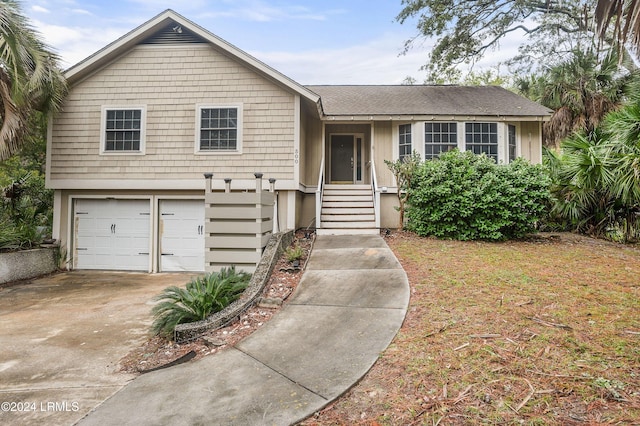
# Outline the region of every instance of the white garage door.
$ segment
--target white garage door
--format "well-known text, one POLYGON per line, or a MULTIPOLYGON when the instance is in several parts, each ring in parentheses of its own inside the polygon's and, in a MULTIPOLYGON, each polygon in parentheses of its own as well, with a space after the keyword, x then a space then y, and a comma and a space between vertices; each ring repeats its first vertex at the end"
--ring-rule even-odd
POLYGON ((75 203, 75 242, 74 253, 75 269, 134 270, 149 271, 150 231, 150 202, 146 200, 118 200, 112 199, 104 200, 78 199, 75 203))
POLYGON ((204 271, 204 200, 160 200, 160 271, 204 271))

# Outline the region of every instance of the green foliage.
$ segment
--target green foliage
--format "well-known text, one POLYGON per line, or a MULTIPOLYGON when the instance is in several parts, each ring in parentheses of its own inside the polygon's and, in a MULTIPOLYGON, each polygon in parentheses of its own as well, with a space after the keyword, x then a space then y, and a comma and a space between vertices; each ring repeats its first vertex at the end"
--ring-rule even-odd
POLYGON ((0 110, 0 161, 4 161, 19 152, 21 147, 31 134, 32 129, 30 122, 35 113, 40 112, 46 115, 59 109, 67 92, 66 82, 62 71, 58 65, 58 56, 43 42, 42 38, 23 14, 21 8, 21 2, 13 0, 5 0, 0 3, 0 75, 0 100, 3 106, 0 110))
POLYGON ((640 72, 633 64, 619 61, 619 56, 615 50, 603 55, 595 50, 572 50, 561 63, 545 67, 535 75, 530 75, 516 80, 518 91, 525 96, 555 111, 550 120, 544 124, 545 145, 559 148, 560 142, 574 132, 579 131, 590 133, 598 126, 607 113, 618 108, 628 94, 637 92, 640 72))
POLYGON ((304 253, 304 251, 302 247, 296 243, 293 247, 288 247, 285 251, 285 256, 287 260, 287 261, 292 262, 299 260, 303 257, 304 253))
POLYGON ((519 54, 507 62, 515 70, 529 70, 535 65, 559 61, 569 51, 577 46, 583 49, 595 46, 593 19, 595 4, 578 0, 565 0, 561 2, 554 2, 531 0, 507 0, 499 2, 448 0, 402 0, 402 9, 395 19, 401 23, 410 22, 415 24, 419 35, 405 42, 405 51, 410 49, 417 40, 429 40, 433 45, 425 68, 429 74, 429 80, 436 81, 443 74, 461 64, 473 64, 495 49, 499 48, 501 42, 515 34, 521 36, 524 41, 519 47, 519 54))
POLYGON ((399 204, 398 208, 399 214, 399 220, 398 229, 402 230, 404 227, 404 220, 407 200, 409 196, 408 191, 412 184, 414 176, 420 165, 421 161, 420 155, 415 151, 410 155, 406 156, 395 161, 385 160, 385 163, 394 176, 399 191, 397 192, 399 204))
POLYGON ((30 124, 33 128, 32 134, 25 142, 20 153, 0 163, 0 249, 7 248, 17 249, 22 248, 30 248, 40 243, 42 238, 51 233, 53 199, 53 191, 45 188, 44 166, 46 145, 45 131, 47 122, 41 114, 32 118, 30 124))
POLYGON ((521 158, 508 165, 499 165, 484 155, 477 156, 470 152, 461 152, 454 150, 440 155, 438 159, 427 161, 419 168, 409 192, 408 228, 420 235, 459 240, 502 240, 522 237, 534 231, 537 223, 545 214, 549 196, 549 179, 544 167, 529 164, 521 158))
POLYGON ((640 125, 640 99, 632 102, 621 109, 607 115, 602 125, 589 134, 581 133, 575 134, 563 142, 561 153, 547 152, 545 160, 549 166, 553 182, 552 189, 554 204, 552 211, 552 218, 569 228, 581 232, 622 241, 637 240, 640 236, 640 125))
POLYGON ((152 327, 153 332, 168 337, 172 336, 175 328, 178 324, 194 322, 205 319, 211 314, 220 311, 239 298, 251 279, 251 274, 236 271, 234 267, 221 269, 219 273, 212 273, 192 279, 184 288, 173 286, 164 289, 162 293, 154 299, 160 302, 152 308, 152 313, 155 318, 152 327))

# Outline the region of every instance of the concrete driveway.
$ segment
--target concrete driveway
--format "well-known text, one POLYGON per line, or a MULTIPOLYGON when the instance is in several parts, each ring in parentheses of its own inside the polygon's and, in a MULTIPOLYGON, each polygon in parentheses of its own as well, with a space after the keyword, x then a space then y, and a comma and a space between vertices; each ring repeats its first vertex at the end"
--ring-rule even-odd
POLYGON ((194 274, 152 274, 87 271, 61 273, 0 289, 0 425, 69 425, 75 423, 96 406, 132 380, 134 376, 117 372, 118 361, 147 338, 152 319, 150 312, 153 297, 170 285, 184 285, 194 274))

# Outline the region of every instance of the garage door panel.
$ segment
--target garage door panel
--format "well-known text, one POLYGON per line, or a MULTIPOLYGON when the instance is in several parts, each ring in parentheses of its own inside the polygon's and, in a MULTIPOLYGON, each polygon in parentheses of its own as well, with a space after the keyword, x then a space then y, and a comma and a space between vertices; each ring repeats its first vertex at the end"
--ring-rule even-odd
POLYGON ((138 270, 149 270, 150 221, 150 204, 148 200, 123 200, 111 199, 107 200, 77 199, 75 206, 75 266, 79 269, 138 270))
POLYGON ((165 271, 204 271, 204 202, 200 200, 161 200, 160 205, 160 270, 165 271))

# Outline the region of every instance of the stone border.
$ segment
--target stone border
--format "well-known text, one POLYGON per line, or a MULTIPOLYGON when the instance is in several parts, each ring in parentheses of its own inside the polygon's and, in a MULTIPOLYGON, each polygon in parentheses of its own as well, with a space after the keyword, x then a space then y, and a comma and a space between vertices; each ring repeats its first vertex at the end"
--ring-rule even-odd
POLYGON ((260 260, 247 288, 244 292, 241 298, 237 300, 222 310, 201 321, 190 323, 178 324, 174 331, 174 341, 181 343, 193 340, 197 338, 202 334, 210 330, 220 328, 231 322, 254 304, 255 304, 266 285, 273 269, 280 256, 289 245, 293 242, 295 234, 293 230, 287 232, 275 234, 271 236, 267 244, 260 260))
POLYGON ((41 248, 39 249, 25 250, 0 253, 0 284, 29 279, 51 273, 58 269, 56 262, 57 256, 56 252, 57 248, 41 248))

